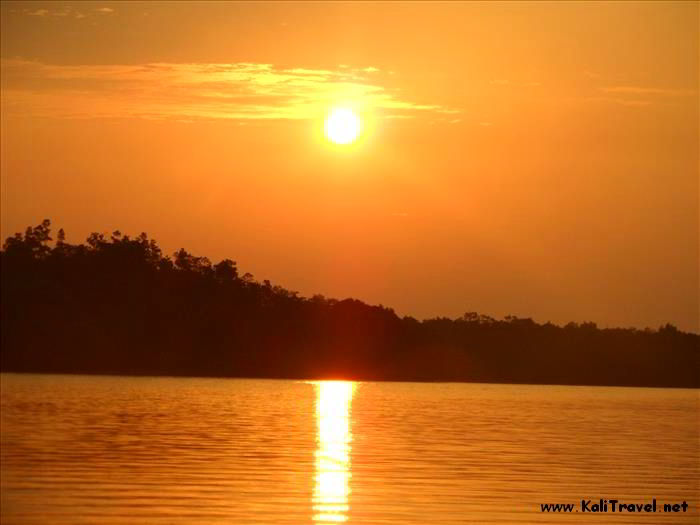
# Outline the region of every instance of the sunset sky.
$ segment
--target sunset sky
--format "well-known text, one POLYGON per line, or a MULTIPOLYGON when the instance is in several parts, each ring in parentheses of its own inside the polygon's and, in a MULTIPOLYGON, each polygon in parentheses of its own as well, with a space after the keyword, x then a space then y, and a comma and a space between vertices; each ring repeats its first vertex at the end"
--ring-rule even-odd
POLYGON ((698 144, 699 4, 695 2, 407 3, 2 2, 1 237, 48 219, 66 230, 69 242, 82 242, 90 231, 148 232, 168 254, 181 247, 216 261, 228 256, 243 270, 306 295, 320 294, 392 306, 400 315, 457 317, 470 310, 498 317, 510 314, 557 323, 591 320, 602 326, 656 327, 667 322, 697 333, 699 320, 698 144), (357 141, 334 145, 324 134, 324 118, 335 107, 350 107, 362 125, 357 141))

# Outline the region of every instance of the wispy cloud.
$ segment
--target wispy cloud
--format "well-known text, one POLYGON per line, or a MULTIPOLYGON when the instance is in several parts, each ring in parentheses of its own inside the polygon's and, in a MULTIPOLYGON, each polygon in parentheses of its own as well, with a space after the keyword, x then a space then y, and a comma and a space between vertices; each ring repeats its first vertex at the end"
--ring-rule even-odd
POLYGON ((661 87, 656 87, 633 85, 614 85, 597 87, 597 92, 601 95, 595 95, 587 97, 588 100, 593 101, 606 102, 624 106, 635 107, 645 107, 653 104, 662 98, 692 96, 697 94, 696 90, 688 89, 661 87))
POLYGON ((695 95, 698 91, 687 89, 665 88, 638 86, 609 86, 605 87, 601 87, 600 90, 607 93, 612 93, 632 95, 648 95, 671 96, 684 96, 695 95))
POLYGON ((635 107, 643 107, 651 105, 652 101, 645 99, 631 99, 609 96, 604 96, 600 97, 586 97, 586 100, 593 102, 602 102, 611 103, 624 106, 635 107))
POLYGON ((541 82, 529 81, 514 81, 507 79, 501 78, 496 79, 492 79, 489 83, 495 86, 509 86, 517 88, 526 87, 536 87, 541 86, 541 82))
POLYGON ((371 110, 388 117, 413 117, 421 112, 458 113, 454 108, 405 100, 396 92, 381 85, 380 71, 375 68, 345 68, 334 70, 300 68, 286 69, 259 63, 153 63, 137 65, 51 65, 25 60, 2 60, 2 104, 5 112, 66 118, 130 117, 185 120, 200 119, 303 119, 316 118, 332 104, 350 104, 362 110, 371 110))
MULTIPOLYGON (((86 18, 87 15, 83 12, 69 5, 65 5, 57 8, 47 9, 46 8, 34 9, 11 10, 10 12, 16 13, 17 12, 23 15, 44 18, 65 18, 67 17, 79 19, 86 18)), ((94 13, 105 14, 111 14, 115 12, 114 8, 104 7, 93 9, 93 17, 94 13)))
POLYGON ((23 9, 21 13, 28 16, 39 17, 43 18, 56 17, 63 18, 61 17, 85 18, 85 15, 71 6, 63 6, 56 9, 44 9, 44 8, 32 10, 33 9, 23 9))

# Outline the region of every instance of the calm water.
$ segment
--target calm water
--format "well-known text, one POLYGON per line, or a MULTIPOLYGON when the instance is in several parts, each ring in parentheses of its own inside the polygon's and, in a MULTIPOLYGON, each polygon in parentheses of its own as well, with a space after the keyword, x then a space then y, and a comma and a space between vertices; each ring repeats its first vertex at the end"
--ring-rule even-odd
POLYGON ((181 524, 356 523, 360 524, 507 523, 698 523, 699 493, 699 392, 691 390, 454 384, 308 382, 260 380, 1 375, 1 520, 4 525, 32 523, 59 524, 181 524), (603 497, 642 504, 655 497, 659 503, 689 501, 687 514, 590 515, 541 514, 539 503, 570 503, 603 497))

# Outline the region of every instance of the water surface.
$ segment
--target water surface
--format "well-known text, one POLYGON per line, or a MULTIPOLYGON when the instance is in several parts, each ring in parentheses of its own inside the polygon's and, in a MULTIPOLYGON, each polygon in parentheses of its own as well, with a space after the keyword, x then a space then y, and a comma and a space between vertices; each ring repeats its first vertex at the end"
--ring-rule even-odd
POLYGON ((1 520, 3 524, 270 524, 339 523, 414 525, 436 523, 698 523, 699 494, 699 395, 693 390, 468 384, 366 383, 221 379, 149 378, 1 374, 1 520), (540 503, 580 503, 580 499, 616 498, 628 502, 690 503, 686 514, 586 515, 542 514, 540 503))

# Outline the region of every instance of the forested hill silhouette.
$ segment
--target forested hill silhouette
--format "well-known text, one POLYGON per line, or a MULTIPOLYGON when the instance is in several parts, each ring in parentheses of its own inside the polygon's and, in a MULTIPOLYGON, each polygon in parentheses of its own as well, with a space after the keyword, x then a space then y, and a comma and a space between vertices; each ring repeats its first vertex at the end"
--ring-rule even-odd
POLYGON ((1 371, 34 372, 289 378, 337 378, 375 380, 413 380, 700 387, 700 335, 681 332, 669 324, 657 330, 598 329, 594 323, 570 324, 563 327, 513 317, 497 320, 471 312, 458 319, 439 318, 420 321, 410 317, 399 318, 390 308, 368 305, 354 299, 336 300, 317 295, 308 299, 266 281, 257 283, 250 274, 239 275, 236 263, 227 259, 216 264, 180 249, 171 257, 164 256, 155 241, 142 234, 134 239, 115 231, 110 237, 93 232, 84 244, 69 245, 60 229, 54 245, 48 219, 6 240, 0 253, 2 334, 1 371))

